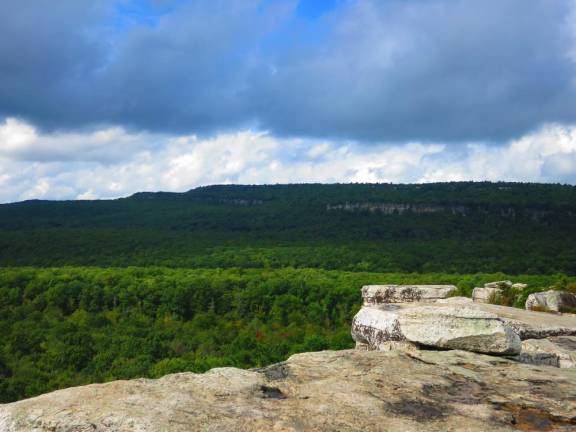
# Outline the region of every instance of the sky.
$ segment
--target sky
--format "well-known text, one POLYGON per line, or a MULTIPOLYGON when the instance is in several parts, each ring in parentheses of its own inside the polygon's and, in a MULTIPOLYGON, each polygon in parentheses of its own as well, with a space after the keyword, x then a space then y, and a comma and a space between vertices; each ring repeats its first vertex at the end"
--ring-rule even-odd
POLYGON ((340 182, 378 182, 411 183, 470 180, 550 182, 576 184, 576 0, 57 0, 0 0, 0 203, 32 199, 92 199, 121 197, 140 191, 184 191, 200 185, 237 183, 340 182))

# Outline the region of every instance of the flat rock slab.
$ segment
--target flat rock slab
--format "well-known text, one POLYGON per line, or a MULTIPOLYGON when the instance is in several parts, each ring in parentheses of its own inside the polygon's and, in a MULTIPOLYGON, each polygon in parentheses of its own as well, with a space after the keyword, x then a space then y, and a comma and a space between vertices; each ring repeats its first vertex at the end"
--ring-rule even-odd
POLYGON ((439 300, 433 303, 419 304, 412 304, 412 306, 440 306, 443 304, 462 305, 471 306, 483 311, 495 314, 518 334, 521 340, 530 339, 539 339, 554 336, 576 336, 576 314, 563 314, 529 311, 511 307, 490 304, 474 303, 470 298, 460 297, 453 297, 447 299, 439 300))
POLYGON ((481 310, 470 305, 405 303, 407 304, 391 304, 374 307, 363 307, 354 318, 352 325, 352 335, 356 342, 367 345, 369 349, 384 350, 387 343, 391 341, 405 341, 429 347, 448 349, 458 349, 476 352, 504 355, 520 354, 521 344, 519 336, 495 314, 481 310))
POLYGON ((431 302, 439 299, 443 299, 451 296, 457 291, 457 287, 453 285, 367 285, 362 288, 362 296, 364 301, 364 305, 376 305, 392 303, 419 302, 431 302))
POLYGON ((437 432, 456 431, 479 432, 548 431, 573 432, 576 427, 576 374, 571 370, 521 364, 505 359, 459 351, 423 351, 413 354, 397 352, 365 352, 351 350, 299 354, 282 363, 261 370, 217 369, 204 374, 181 373, 154 380, 121 381, 67 389, 24 401, 0 406, 0 431, 5 432, 188 432, 192 431, 217 432, 309 432, 332 431, 355 432, 437 432))
POLYGON ((576 314, 557 314, 524 310, 516 308, 489 304, 474 304, 474 306, 484 311, 493 313, 499 317, 519 335, 522 340, 531 339, 539 339, 554 336, 576 336, 576 314))
POLYGON ((565 368, 576 368, 576 337, 564 336, 557 336, 544 339, 530 339, 522 342, 522 351, 519 360, 525 362, 535 364, 551 364, 558 367, 565 368))

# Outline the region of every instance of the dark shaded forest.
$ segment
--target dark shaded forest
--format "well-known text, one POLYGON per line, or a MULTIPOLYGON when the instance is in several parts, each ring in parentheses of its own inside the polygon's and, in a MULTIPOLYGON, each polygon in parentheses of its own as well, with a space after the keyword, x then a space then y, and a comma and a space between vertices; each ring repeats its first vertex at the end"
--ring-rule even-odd
POLYGON ((280 268, 284 267, 336 269, 353 271, 402 272, 440 272, 459 273, 492 272, 543 274, 559 273, 576 274, 576 188, 572 186, 506 183, 469 183, 414 185, 364 184, 321 185, 317 184, 261 186, 215 186, 198 188, 185 193, 140 193, 128 198, 115 200, 54 202, 32 201, 0 206, 0 266, 59 266, 63 265, 116 266, 158 266, 196 268, 280 268))

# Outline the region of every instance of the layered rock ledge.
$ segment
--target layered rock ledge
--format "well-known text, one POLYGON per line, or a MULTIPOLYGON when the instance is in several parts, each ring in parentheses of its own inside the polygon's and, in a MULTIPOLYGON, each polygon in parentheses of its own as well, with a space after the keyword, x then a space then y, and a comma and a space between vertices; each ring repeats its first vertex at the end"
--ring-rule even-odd
POLYGON ((389 304, 362 308, 354 318, 352 325, 352 335, 356 342, 367 345, 368 349, 381 350, 390 342, 410 342, 419 346, 448 349, 460 349, 475 352, 504 355, 520 354, 521 349, 521 341, 517 333, 494 313, 484 311, 474 305, 405 303, 406 304, 389 304))
POLYGON ((279 431, 374 431, 431 432, 460 431, 477 432, 538 431, 574 431, 576 427, 576 370, 522 364, 508 359, 460 351, 417 351, 413 353, 347 350, 335 352, 328 351, 295 355, 286 361, 261 370, 215 369, 203 374, 181 373, 154 380, 121 381, 66 389, 31 399, 0 406, 0 430, 4 432, 90 432, 279 431))
POLYGON ((525 350, 533 350, 531 355, 520 355, 523 349, 521 340, 539 339, 557 336, 576 336, 576 314, 551 314, 489 304, 487 300, 505 287, 524 289, 526 284, 514 284, 510 281, 486 283, 484 288, 475 288, 473 299, 462 297, 451 297, 458 291, 454 285, 368 285, 362 288, 363 305, 353 320, 351 333, 358 349, 384 351, 394 349, 409 351, 420 349, 457 349, 486 354, 516 356, 523 361, 530 361, 540 364, 560 365, 562 356, 564 366, 572 363, 566 359, 566 353, 558 347, 535 348, 535 344, 525 344, 525 350))

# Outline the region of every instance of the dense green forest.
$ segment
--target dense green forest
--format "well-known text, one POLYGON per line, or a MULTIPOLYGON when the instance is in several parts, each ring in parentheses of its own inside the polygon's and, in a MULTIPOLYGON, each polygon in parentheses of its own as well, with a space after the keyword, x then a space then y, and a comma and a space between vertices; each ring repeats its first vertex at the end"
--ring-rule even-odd
MULTIPOLYGON (((360 286, 370 283, 454 283, 465 296, 478 284, 509 277, 502 274, 453 275, 447 274, 392 274, 301 269, 242 269, 78 268, 68 267, 53 269, 15 268, 0 271, 0 402, 7 402, 74 385, 135 377, 158 377, 168 373, 183 371, 202 371, 219 366, 257 367, 283 360, 292 353, 325 349, 342 349, 352 347, 349 323, 361 304, 360 286)), ((530 284, 530 288, 517 302, 522 303, 529 292, 576 280, 562 276, 541 276, 527 275, 513 278, 530 284)))
POLYGON ((143 376, 154 377, 177 371, 203 371, 216 366, 258 367, 282 360, 298 351, 351 348, 350 321, 360 305, 360 287, 365 284, 392 283, 456 283, 461 294, 469 295, 473 287, 493 280, 510 279, 531 284, 519 297, 504 297, 507 304, 522 305, 529 292, 576 283, 576 188, 571 186, 499 183, 445 183, 422 185, 357 184, 337 185, 214 186, 198 188, 185 193, 140 193, 124 199, 95 201, 30 201, 0 206, 0 404, 72 385, 143 376))
POLYGON ((576 187, 558 185, 466 182, 417 185, 366 184, 243 186, 215 186, 198 188, 185 193, 140 193, 128 198, 115 200, 50 202, 36 201, 0 205, 0 266, 59 266, 63 265, 96 266, 159 266, 193 268, 271 268, 294 267, 386 272, 442 272, 459 273, 492 272, 543 274, 557 273, 576 274, 576 187))

